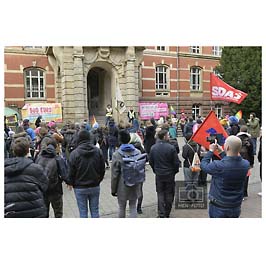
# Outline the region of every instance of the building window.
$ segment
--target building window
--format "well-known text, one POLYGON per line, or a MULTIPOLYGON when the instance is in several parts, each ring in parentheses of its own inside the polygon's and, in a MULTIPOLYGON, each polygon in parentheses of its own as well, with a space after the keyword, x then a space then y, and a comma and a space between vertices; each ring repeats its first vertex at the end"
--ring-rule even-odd
POLYGON ((44 86, 45 88, 44 81, 44 71, 40 69, 34 68, 29 69, 25 70, 24 74, 25 78, 26 96, 28 98, 43 98, 45 97, 44 86))
POLYGON ((193 91, 199 91, 200 89, 201 70, 199 67, 192 67, 190 70, 190 89, 193 91))
POLYGON ((168 96, 169 93, 168 88, 168 67, 164 66, 157 66, 156 69, 156 95, 159 96, 168 96))
POLYGON ((165 46, 156 46, 156 50, 165 51, 165 49, 166 51, 165 46))
POLYGON ((222 52, 222 50, 221 46, 213 46, 213 55, 217 56, 221 56, 222 52))
POLYGON ((199 54, 200 52, 200 47, 198 46, 191 46, 190 49, 191 53, 194 53, 199 54))
POLYGON ((217 104, 215 106, 215 110, 216 116, 220 119, 222 116, 222 106, 217 104))
POLYGON ((199 117, 201 112, 200 111, 200 106, 197 104, 193 104, 192 109, 192 116, 195 121, 198 117, 199 117))

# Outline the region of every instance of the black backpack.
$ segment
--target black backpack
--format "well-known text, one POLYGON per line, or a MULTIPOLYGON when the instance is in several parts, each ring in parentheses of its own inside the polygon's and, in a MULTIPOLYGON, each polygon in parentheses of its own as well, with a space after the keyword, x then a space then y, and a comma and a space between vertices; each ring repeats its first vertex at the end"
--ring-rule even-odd
POLYGON ((240 151, 240 155, 245 159, 249 159, 249 152, 251 144, 250 145, 249 139, 250 138, 246 137, 241 140, 242 142, 242 146, 240 151))

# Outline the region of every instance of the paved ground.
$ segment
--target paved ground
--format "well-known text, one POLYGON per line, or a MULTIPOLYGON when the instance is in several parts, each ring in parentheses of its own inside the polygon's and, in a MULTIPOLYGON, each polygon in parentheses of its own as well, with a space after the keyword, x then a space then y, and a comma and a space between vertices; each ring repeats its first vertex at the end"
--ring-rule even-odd
MULTIPOLYGON (((254 167, 252 170, 252 175, 249 182, 249 197, 243 203, 241 217, 244 218, 258 218, 262 217, 261 206, 261 197, 256 194, 261 191, 261 184, 259 176, 259 165, 256 157, 254 167)), ((144 198, 143 201, 143 214, 137 216, 140 218, 155 218, 157 215, 157 197, 155 189, 155 180, 154 175, 149 165, 146 165, 146 180, 143 187, 144 198)), ((118 217, 118 209, 117 198, 111 196, 110 189, 111 178, 110 175, 111 170, 106 170, 105 178, 101 184, 100 205, 100 216, 103 218, 114 218, 118 217)), ((74 192, 68 190, 64 184, 64 218, 78 218, 79 214, 74 194, 74 192)), ((195 210, 187 209, 186 210, 176 209, 173 207, 171 214, 172 218, 208 218, 208 209, 199 209, 195 210)), ((176 180, 184 180, 183 173, 182 167, 176 176, 176 180)), ((183 137, 178 139, 180 149, 184 144, 183 137)), ((49 215, 53 217, 52 210, 49 215)), ((210 176, 208 176, 208 181, 210 181, 210 176)), ((208 188, 209 190, 209 183, 208 188)))

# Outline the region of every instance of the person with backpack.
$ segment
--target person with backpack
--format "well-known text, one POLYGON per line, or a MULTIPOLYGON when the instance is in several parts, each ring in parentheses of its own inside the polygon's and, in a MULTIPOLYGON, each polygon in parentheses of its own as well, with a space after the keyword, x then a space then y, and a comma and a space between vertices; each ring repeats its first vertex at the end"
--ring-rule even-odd
MULTIPOLYGON (((244 160, 245 159, 248 160, 250 164, 250 168, 253 168, 254 163, 253 144, 251 138, 251 136, 248 132, 247 134, 248 129, 247 126, 243 125, 240 129, 240 131, 237 135, 241 140, 242 144, 241 151, 240 149, 240 154, 244 160)), ((244 187, 244 196, 243 200, 248 197, 248 184, 250 175, 250 171, 249 170, 245 180, 244 187)))
POLYGON ((71 189, 73 187, 80 215, 80 218, 88 218, 88 200, 89 204, 90 213, 92 218, 99 218, 99 208, 100 188, 100 184, 104 178, 105 172, 105 164, 103 156, 101 150, 91 143, 91 134, 86 130, 81 130, 78 134, 77 142, 78 146, 71 152, 69 160, 69 167, 68 176, 65 181, 70 188, 71 189))
POLYGON ((195 153, 199 156, 200 156, 200 147, 197 143, 192 140, 191 141, 192 133, 190 133, 186 135, 186 143, 183 147, 182 156, 184 158, 183 169, 185 184, 187 194, 187 198, 188 200, 192 200, 196 199, 192 197, 196 196, 196 194, 197 184, 198 186, 198 181, 200 173, 200 168, 196 169, 193 169, 193 164, 195 153))
POLYGON ((165 129, 163 129, 158 132, 158 141, 151 148, 149 159, 150 166, 155 174, 156 184, 156 189, 158 200, 158 217, 163 218, 169 218, 174 198, 175 186, 175 175, 179 170, 179 162, 177 153, 175 147, 169 143, 169 132, 165 129))
POLYGON ((56 145, 57 147, 56 141, 52 138, 50 138, 47 147, 42 150, 40 154, 36 160, 36 163, 42 166, 45 170, 49 181, 48 188, 45 194, 44 198, 47 209, 47 218, 49 217, 49 213, 50 205, 51 204, 54 211, 54 218, 63 218, 63 197, 62 180, 59 176, 57 163, 56 158, 57 154, 56 153, 56 145))
POLYGON ((72 141, 73 137, 76 132, 75 128, 75 124, 70 122, 69 121, 61 131, 61 133, 63 136, 62 149, 62 153, 67 162, 69 161, 69 157, 72 150, 73 150, 71 146, 72 141))
POLYGON ((131 144, 129 144, 130 140, 130 133, 125 129, 119 130, 119 141, 121 145, 117 151, 113 155, 112 165, 111 172, 111 192, 112 196, 117 196, 119 208, 119 218, 126 218, 126 210, 127 202, 129 201, 130 218, 137 218, 137 200, 141 195, 141 185, 145 179, 145 174, 146 154, 143 154, 131 144))
POLYGON ((33 161, 27 157, 30 145, 28 139, 24 137, 19 137, 12 143, 12 147, 15 157, 5 159, 5 167, 4 194, 5 192, 4 201, 4 216, 7 218, 45 218, 47 212, 44 200, 44 195, 48 186, 48 180, 43 169, 40 165, 33 163, 33 161))

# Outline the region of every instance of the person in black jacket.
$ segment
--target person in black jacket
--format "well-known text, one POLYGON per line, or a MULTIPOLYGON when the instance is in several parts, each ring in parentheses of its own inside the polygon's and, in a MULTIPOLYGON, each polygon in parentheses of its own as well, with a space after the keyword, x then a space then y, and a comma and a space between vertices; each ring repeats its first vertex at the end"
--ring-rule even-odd
POLYGON ((5 159, 5 188, 4 211, 5 218, 42 218, 46 217, 46 208, 44 200, 44 194, 48 186, 48 180, 42 167, 36 164, 30 159, 26 157, 29 151, 29 142, 24 136, 16 139, 12 145, 12 149, 16 157, 5 159))
POLYGON ((197 195, 196 191, 200 172, 193 172, 191 168, 193 162, 194 154, 197 153, 199 157, 200 155, 200 147, 197 143, 192 140, 191 141, 192 133, 188 133, 185 138, 186 138, 186 143, 183 147, 182 156, 184 159, 183 169, 185 184, 186 189, 187 193, 187 199, 190 200, 195 200, 197 195))
POLYGON ((155 174, 156 178, 156 189, 158 200, 158 216, 161 218, 169 218, 174 198, 175 184, 175 175, 179 170, 179 162, 177 154, 175 147, 168 142, 169 138, 169 133, 166 129, 162 129, 157 133, 158 139, 157 143, 152 146, 150 151, 149 162, 152 169, 155 174))
POLYGON ((56 148, 57 144, 55 140, 52 138, 50 138, 50 142, 47 143, 47 147, 42 150, 40 154, 36 160, 36 163, 42 166, 46 171, 49 182, 48 188, 45 194, 45 201, 47 209, 47 218, 49 217, 49 213, 50 205, 51 204, 54 211, 54 217, 57 218, 62 218, 63 216, 63 197, 62 180, 63 179, 59 178, 57 165, 56 158, 56 148))
POLYGON ((78 145, 76 149, 71 152, 69 160, 69 172, 67 177, 66 182, 69 186, 74 188, 74 190, 81 218, 88 218, 88 199, 89 201, 89 206, 92 219, 93 218, 99 218, 99 206, 100 186, 100 182, 103 180, 105 172, 105 162, 102 153, 100 149, 91 144, 90 133, 86 130, 81 130, 78 135, 78 145))
MULTIPOLYGON (((247 133, 248 129, 246 125, 243 125, 240 129, 240 131, 236 136, 240 138, 242 143, 242 148, 241 146, 240 154, 244 160, 245 159, 248 160, 250 164, 250 167, 253 168, 254 163, 253 144, 251 139, 251 135, 247 133)), ((247 175, 245 180, 244 187, 244 198, 247 198, 248 196, 248 189, 249 175, 248 175, 247 175)), ((249 170, 248 174, 251 172, 249 170)))

